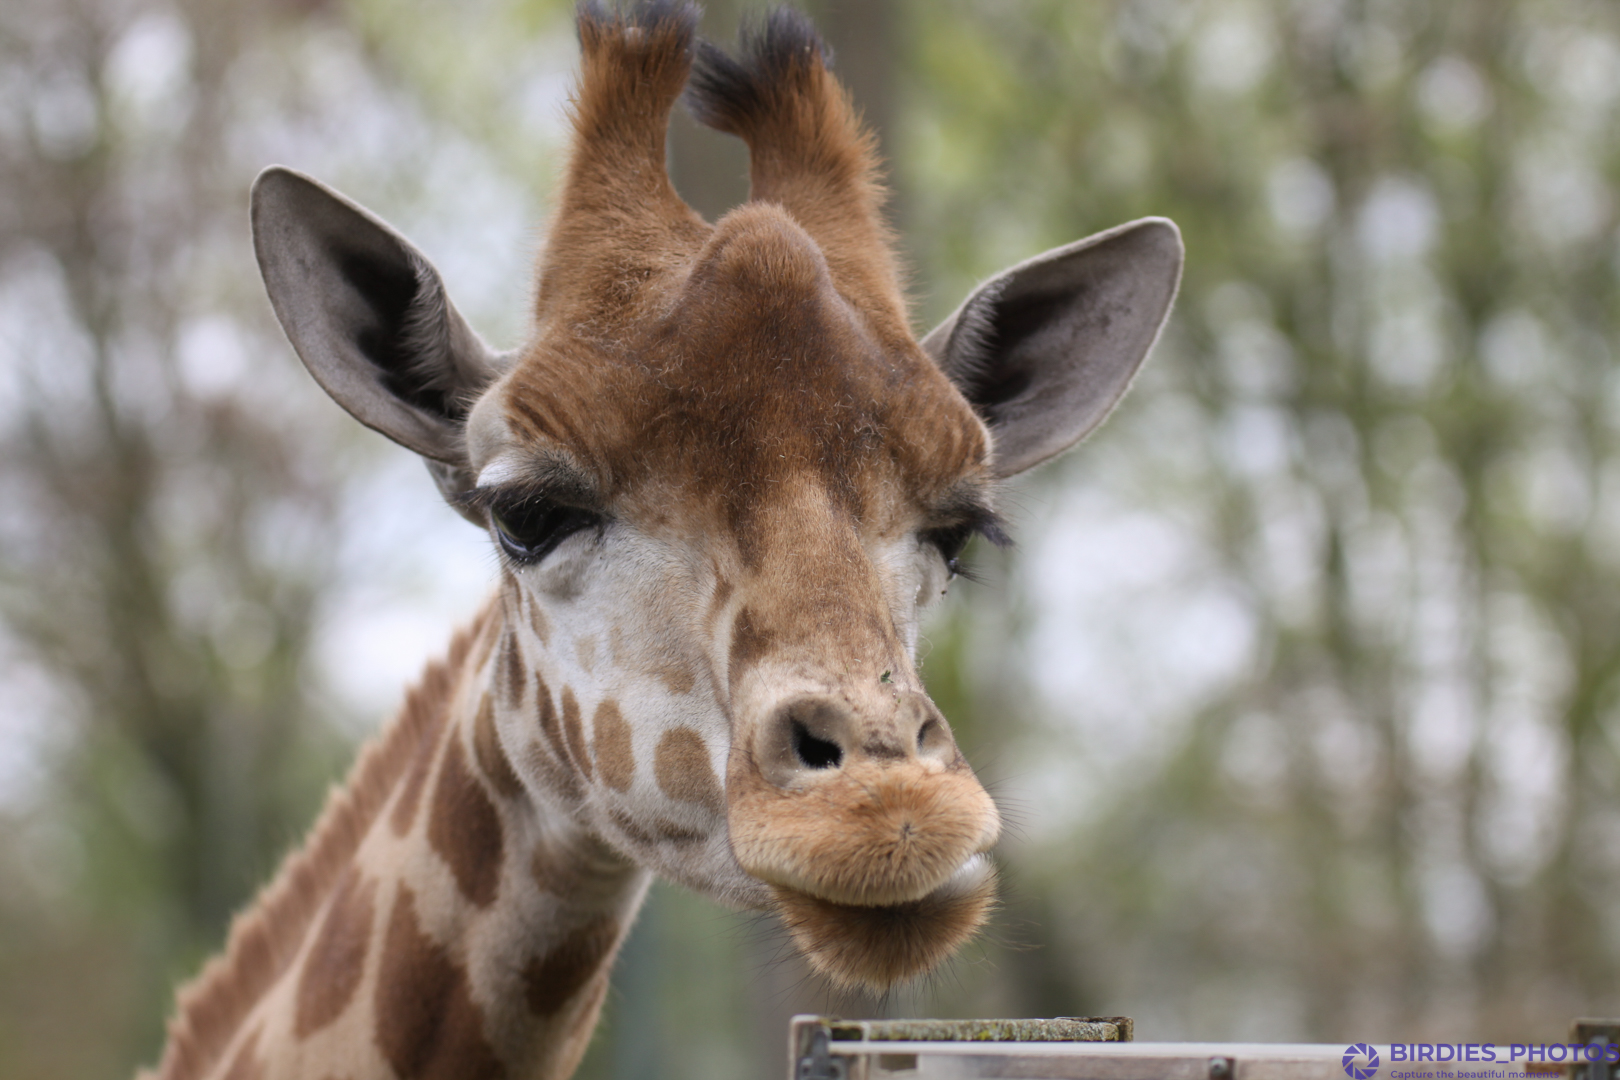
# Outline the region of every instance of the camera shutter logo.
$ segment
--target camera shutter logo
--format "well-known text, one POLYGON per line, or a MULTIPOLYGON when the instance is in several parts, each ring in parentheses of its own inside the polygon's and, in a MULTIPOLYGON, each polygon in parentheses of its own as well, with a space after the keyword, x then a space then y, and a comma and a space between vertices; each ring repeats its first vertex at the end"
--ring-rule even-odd
POLYGON ((1380 1062, 1379 1056, 1375 1048, 1366 1043, 1358 1043, 1347 1046, 1343 1059, 1343 1070, 1351 1080, 1370 1080, 1377 1072, 1380 1062))

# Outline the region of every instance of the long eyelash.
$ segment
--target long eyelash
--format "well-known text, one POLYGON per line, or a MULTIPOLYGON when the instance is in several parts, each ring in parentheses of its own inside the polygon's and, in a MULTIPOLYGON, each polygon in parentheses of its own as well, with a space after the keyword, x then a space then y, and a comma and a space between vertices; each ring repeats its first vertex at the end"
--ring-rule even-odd
POLYGON ((964 557, 958 556, 952 566, 951 572, 953 577, 974 584, 985 584, 986 578, 977 567, 968 563, 964 557))
POLYGON ((498 502, 523 506, 535 502, 551 502, 580 507, 594 507, 597 503, 597 490, 582 471, 564 458, 547 455, 525 465, 525 476, 502 482, 473 488, 454 496, 457 507, 487 511, 498 502))
MULTIPOLYGON (((1007 550, 1015 546, 1015 542, 1006 530, 1003 520, 993 511, 977 507, 967 524, 969 536, 978 535, 999 549, 1007 550)), ((959 554, 949 563, 952 576, 977 584, 982 584, 986 579, 966 558, 965 554, 959 554)))
POLYGON ((457 493, 449 499, 458 509, 467 510, 480 510, 487 511, 498 490, 493 487, 476 487, 457 493))
POLYGON ((1009 550, 1017 545, 1006 529, 1004 521, 993 511, 985 510, 972 524, 973 531, 1001 550, 1009 550))
POLYGON ((455 496, 454 500, 458 507, 488 512, 498 504, 515 507, 520 507, 539 502, 553 502, 565 505, 578 505, 578 490, 571 486, 560 487, 546 484, 529 484, 525 485, 503 485, 472 488, 455 496))

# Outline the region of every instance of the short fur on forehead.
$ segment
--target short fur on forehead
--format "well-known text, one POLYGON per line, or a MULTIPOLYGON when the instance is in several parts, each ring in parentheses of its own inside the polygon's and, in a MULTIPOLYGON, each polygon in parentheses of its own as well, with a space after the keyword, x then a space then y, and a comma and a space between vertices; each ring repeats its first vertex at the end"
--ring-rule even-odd
POLYGON ((949 381, 919 348, 884 349, 862 312, 839 293, 823 250, 780 206, 750 202, 718 222, 697 252, 662 319, 620 330, 611 341, 541 340, 502 387, 508 428, 533 447, 560 445, 579 458, 608 497, 656 477, 664 485, 696 486, 690 495, 751 493, 753 499, 790 474, 815 477, 832 489, 853 494, 872 483, 901 482, 923 503, 931 503, 983 461, 989 448, 982 427, 949 381))

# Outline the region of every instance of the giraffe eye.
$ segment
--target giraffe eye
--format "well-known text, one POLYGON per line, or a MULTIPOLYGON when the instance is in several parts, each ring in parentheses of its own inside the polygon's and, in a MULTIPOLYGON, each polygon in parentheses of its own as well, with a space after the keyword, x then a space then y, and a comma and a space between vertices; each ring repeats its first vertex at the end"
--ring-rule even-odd
POLYGON ((956 577, 963 569, 960 556, 976 530, 973 524, 965 523, 952 526, 927 530, 921 534, 923 540, 935 546, 939 551, 951 576, 956 577))
POLYGON ((1011 547, 1013 542, 1004 529, 998 516, 987 508, 979 507, 969 509, 964 520, 923 530, 919 535, 921 540, 937 548, 952 578, 960 576, 972 581, 978 580, 961 555, 974 535, 980 535, 999 548, 1011 547))
POLYGON ((569 536, 586 529, 600 526, 603 520, 600 515, 583 509, 542 500, 528 501, 490 508, 490 520, 502 549, 516 562, 527 565, 540 561, 569 536))

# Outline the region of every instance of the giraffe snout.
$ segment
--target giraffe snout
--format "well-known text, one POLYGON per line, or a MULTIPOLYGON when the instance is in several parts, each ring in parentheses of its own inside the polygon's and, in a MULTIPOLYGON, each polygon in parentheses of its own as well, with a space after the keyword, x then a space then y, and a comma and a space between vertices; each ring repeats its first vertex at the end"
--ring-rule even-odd
POLYGON ((999 835, 1000 821, 995 806, 958 751, 944 718, 922 693, 896 691, 860 705, 840 694, 801 694, 771 708, 752 739, 735 744, 728 767, 728 822, 732 849, 745 870, 768 883, 839 905, 886 906, 916 902, 940 889, 975 856, 989 848, 999 835))

